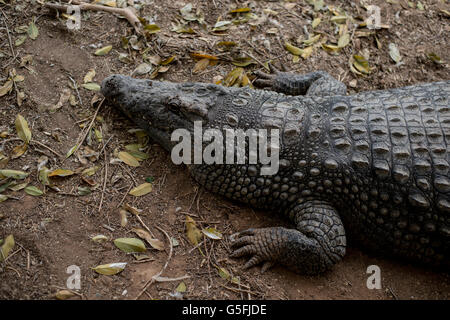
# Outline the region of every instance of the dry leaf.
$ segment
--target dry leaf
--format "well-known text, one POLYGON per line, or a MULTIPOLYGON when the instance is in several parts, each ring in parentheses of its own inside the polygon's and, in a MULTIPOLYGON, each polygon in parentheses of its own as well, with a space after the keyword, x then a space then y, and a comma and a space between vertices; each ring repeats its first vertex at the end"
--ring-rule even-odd
POLYGON ((96 266, 95 268, 92 268, 94 271, 100 274, 107 275, 114 275, 123 271, 127 264, 128 263, 123 262, 121 263, 113 263, 96 266))
POLYGON ((114 240, 114 244, 121 250, 127 253, 136 252, 145 252, 146 250, 145 244, 139 239, 135 238, 119 238, 114 240))
POLYGON ((21 140, 28 144, 30 142, 32 135, 27 122, 19 113, 16 118, 15 123, 16 130, 18 135, 21 140))
POLYGON ((195 246, 199 243, 203 236, 202 232, 198 229, 195 222, 191 217, 187 216, 186 217, 186 229, 187 237, 191 243, 195 246))
POLYGON ((130 195, 137 196, 142 196, 147 194, 151 192, 152 190, 152 184, 150 183, 144 183, 132 189, 129 193, 130 195))

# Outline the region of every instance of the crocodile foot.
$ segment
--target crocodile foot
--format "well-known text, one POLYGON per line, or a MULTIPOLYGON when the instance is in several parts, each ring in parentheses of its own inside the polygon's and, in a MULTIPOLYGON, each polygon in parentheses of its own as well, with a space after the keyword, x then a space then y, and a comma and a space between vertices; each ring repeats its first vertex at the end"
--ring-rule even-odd
POLYGON ((260 87, 266 89, 272 90, 274 86, 276 78, 281 72, 281 71, 276 68, 271 64, 269 62, 269 68, 271 72, 272 73, 268 73, 261 71, 258 70, 254 72, 257 76, 259 78, 254 81, 255 86, 260 87))
POLYGON ((281 230, 282 228, 273 227, 275 228, 263 228, 253 229, 253 228, 237 233, 232 236, 232 245, 233 251, 231 255, 232 258, 238 258, 244 256, 250 256, 250 257, 244 266, 244 270, 250 268, 263 262, 261 273, 263 273, 272 266, 279 260, 279 256, 276 254, 281 250, 277 250, 276 246, 280 241, 282 231, 281 230))

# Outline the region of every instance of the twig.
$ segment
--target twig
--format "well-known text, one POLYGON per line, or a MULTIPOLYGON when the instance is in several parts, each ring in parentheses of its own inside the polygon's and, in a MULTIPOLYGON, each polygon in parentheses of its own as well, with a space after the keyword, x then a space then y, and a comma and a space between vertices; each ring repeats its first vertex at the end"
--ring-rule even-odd
POLYGON ((7 19, 5 13, 4 14, 3 10, 0 10, 2 12, 2 16, 3 14, 5 21, 4 19, 5 28, 7 32, 8 40, 11 52, 12 52, 12 60, 16 59, 16 56, 13 47, 11 37, 9 31, 8 24, 7 26, 6 19, 7 19))
POLYGON ((259 60, 251 54, 249 52, 245 51, 244 52, 244 53, 257 62, 265 69, 267 70, 266 66, 259 60))
MULTIPOLYGON (((109 7, 87 3, 76 0, 72 0, 70 5, 77 5, 80 10, 85 10, 100 11, 118 14, 126 18, 133 27, 138 34, 141 34, 141 24, 134 11, 133 7, 119 8, 109 7)), ((64 5, 49 3, 44 3, 44 6, 50 8, 61 11, 67 12, 69 5, 64 5)))
POLYGON ((74 79, 68 74, 69 79, 70 79, 74 86, 74 88, 77 94, 77 96, 79 100, 81 107, 83 104, 80 94, 78 90, 78 87, 74 79))
POLYGON ((59 157, 63 157, 62 155, 55 151, 51 148, 40 142, 35 140, 33 140, 29 141, 33 144, 37 144, 45 148, 53 153, 59 157))
POLYGON ((153 238, 156 238, 148 227, 142 220, 139 215, 135 215, 138 220, 141 224, 150 234, 153 238))
MULTIPOLYGON (((55 154, 60 157, 63 157, 59 153, 42 143, 38 141, 34 140, 30 140, 30 144, 36 144, 41 146, 47 149, 55 154)), ((0 150, 3 150, 4 149, 4 145, 9 142, 18 141, 24 141, 20 138, 12 138, 2 141, 1 145, 0 150)))
POLYGON ((147 282, 144 287, 135 299, 136 300, 147 290, 150 285, 156 281, 165 270, 167 267, 169 263, 172 256, 173 248, 171 239, 165 230, 155 225, 155 227, 159 230, 164 233, 164 234, 167 238, 169 242, 170 248, 169 254, 165 264, 162 269, 147 282))
POLYGON ((185 275, 180 277, 174 278, 170 278, 158 276, 159 277, 154 277, 155 281, 158 282, 167 282, 178 281, 190 278, 190 276, 189 275, 185 275))
POLYGON ((221 286, 229 290, 233 291, 237 293, 243 292, 255 295, 260 295, 256 292, 254 292, 250 290, 238 288, 234 288, 228 287, 222 284, 218 284, 221 286))
POLYGON ((105 144, 103 148, 102 150, 104 150, 104 157, 105 169, 105 173, 101 198, 98 210, 99 214, 101 211, 103 202, 106 188, 108 173, 108 163, 107 158, 106 151, 104 148, 107 145, 105 144))
POLYGON ((132 188, 133 186, 133 185, 132 183, 124 195, 122 199, 117 207, 117 208, 121 207, 122 204, 128 194, 132 188))
POLYGON ((99 110, 105 100, 105 98, 103 98, 100 102, 95 112, 89 125, 82 138, 76 145, 76 149, 72 152, 73 154, 77 152, 80 147, 83 143, 91 129, 96 118, 99 110))

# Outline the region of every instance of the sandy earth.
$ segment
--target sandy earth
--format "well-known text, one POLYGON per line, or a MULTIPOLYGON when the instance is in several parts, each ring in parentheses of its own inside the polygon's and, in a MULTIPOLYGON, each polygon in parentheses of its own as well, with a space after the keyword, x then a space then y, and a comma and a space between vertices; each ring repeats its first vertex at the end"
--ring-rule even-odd
MULTIPOLYGON (((437 64, 426 56, 433 52, 445 62, 450 61, 449 25, 449 5, 444 1, 422 1, 425 9, 411 8, 405 1, 369 2, 380 6, 382 22, 391 28, 375 31, 381 48, 377 47, 374 35, 357 37, 365 28, 354 29, 353 24, 348 23, 351 42, 336 55, 331 55, 318 46, 306 60, 292 63, 292 55, 282 46, 285 40, 300 47, 298 36, 305 38, 304 27, 312 33, 311 18, 319 16, 323 19, 316 30, 331 43, 338 40, 329 10, 316 11, 305 1, 191 1, 204 14, 206 30, 197 22, 190 23, 196 34, 177 33, 170 30, 180 21, 180 10, 187 2, 147 1, 139 14, 159 26, 161 31, 148 37, 141 49, 123 49, 121 38, 133 35, 134 31, 127 21, 109 13, 89 11, 84 15, 80 31, 68 31, 63 20, 58 20, 53 12, 34 1, 1 1, 0 48, 0 86, 4 84, 12 67, 25 80, 15 84, 27 96, 19 107, 15 89, 0 98, 0 132, 9 132, 0 141, 5 156, 12 157, 13 148, 21 144, 17 139, 14 122, 19 113, 26 119, 32 132, 32 139, 45 145, 31 144, 25 154, 0 167, 31 172, 25 182, 45 190, 37 176, 37 166, 43 155, 48 158, 47 168, 78 170, 98 166, 98 171, 91 177, 97 185, 89 195, 79 196, 76 188, 90 186, 78 175, 51 178, 61 191, 57 192, 47 187, 43 196, 30 196, 24 190, 2 192, 13 197, 0 203, 0 239, 13 234, 16 244, 5 263, 0 263, 0 299, 49 299, 67 284, 67 266, 78 265, 81 271, 81 288, 72 299, 172 299, 182 296, 186 299, 448 299, 450 292, 449 274, 366 253, 351 242, 346 256, 331 272, 315 277, 301 276, 277 266, 262 274, 259 268, 241 270, 244 260, 229 258, 229 234, 251 227, 289 226, 288 222, 268 212, 260 212, 203 191, 189 176, 185 167, 173 165, 167 152, 150 141, 146 152, 150 157, 135 167, 112 161, 127 144, 136 143, 136 135, 127 131, 135 126, 121 114, 106 105, 101 107, 92 127, 102 132, 103 141, 99 142, 93 134, 79 150, 88 154, 87 143, 98 154, 81 163, 75 154, 65 160, 63 155, 73 146, 89 124, 98 105, 89 103, 96 93, 79 87, 82 103, 72 107, 67 101, 55 113, 47 110, 57 103, 63 90, 71 85, 70 76, 80 87, 89 69, 95 69, 94 82, 99 83, 110 73, 131 74, 143 60, 143 56, 176 57, 167 71, 156 76, 160 80, 214 82, 224 78, 235 67, 229 62, 236 56, 249 54, 263 63, 271 59, 276 65, 301 73, 322 69, 347 84, 352 92, 450 79, 448 63, 437 64), (165 244, 165 251, 154 250, 147 244, 148 260, 140 261, 116 248, 112 241, 97 243, 90 238, 101 233, 111 239, 136 236, 131 229, 143 227, 134 215, 129 214, 127 226, 121 226, 119 208, 124 202, 142 210, 141 219, 154 235, 165 244), (201 227, 216 227, 224 236, 223 240, 206 239, 196 250, 187 238, 185 227, 186 213, 201 227), (232 20, 230 9, 249 7, 260 20, 234 26, 218 34, 210 31, 218 20, 232 20), (152 283, 143 294, 143 286, 164 267, 170 251, 166 235, 157 226, 178 242, 162 275, 171 278, 190 276, 183 280, 152 283), (348 59, 359 52, 369 56, 370 74, 362 78, 350 71, 348 59), (191 52, 201 52, 220 57, 220 62, 197 73, 192 72, 196 62, 191 56, 191 52), (30 23, 34 16, 39 33, 35 40, 28 38, 20 47, 13 44, 21 35, 16 28, 30 23), (99 275, 90 268, 112 262, 129 262, 124 271, 114 276, 99 275), (381 289, 369 290, 366 285, 369 265, 378 265, 381 271, 381 289), (153 191, 142 197, 127 195, 127 190, 144 182, 148 177, 153 177, 153 191), (389 56, 388 45, 396 43, 404 63, 398 67, 389 56), (221 51, 216 44, 220 41, 235 41, 238 45, 230 51, 221 51), (106 45, 114 47, 106 56, 96 56, 93 52, 106 45), (237 284, 221 277, 219 267, 241 281, 237 284), (20 67, 21 57, 33 56, 32 64, 20 67), (119 53, 127 54, 131 61, 127 64, 119 61, 119 53), (174 294, 181 281, 186 285, 186 292, 174 294), (6 25, 17 59, 12 59, 6 25)), ((339 7, 353 17, 367 15, 363 1, 326 1, 326 5, 339 7)), ((262 67, 257 63, 244 67, 251 80, 253 71, 262 67)), ((79 100, 74 89, 70 92, 79 100)), ((138 76, 147 79, 150 74, 138 76)))

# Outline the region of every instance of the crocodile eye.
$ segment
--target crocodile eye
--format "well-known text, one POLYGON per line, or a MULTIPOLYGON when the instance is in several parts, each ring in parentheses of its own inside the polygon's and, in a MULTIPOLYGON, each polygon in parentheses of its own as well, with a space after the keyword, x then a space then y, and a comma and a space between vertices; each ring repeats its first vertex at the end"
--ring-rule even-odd
POLYGON ((208 89, 207 91, 205 88, 200 88, 196 90, 196 95, 200 97, 209 95, 208 89))

